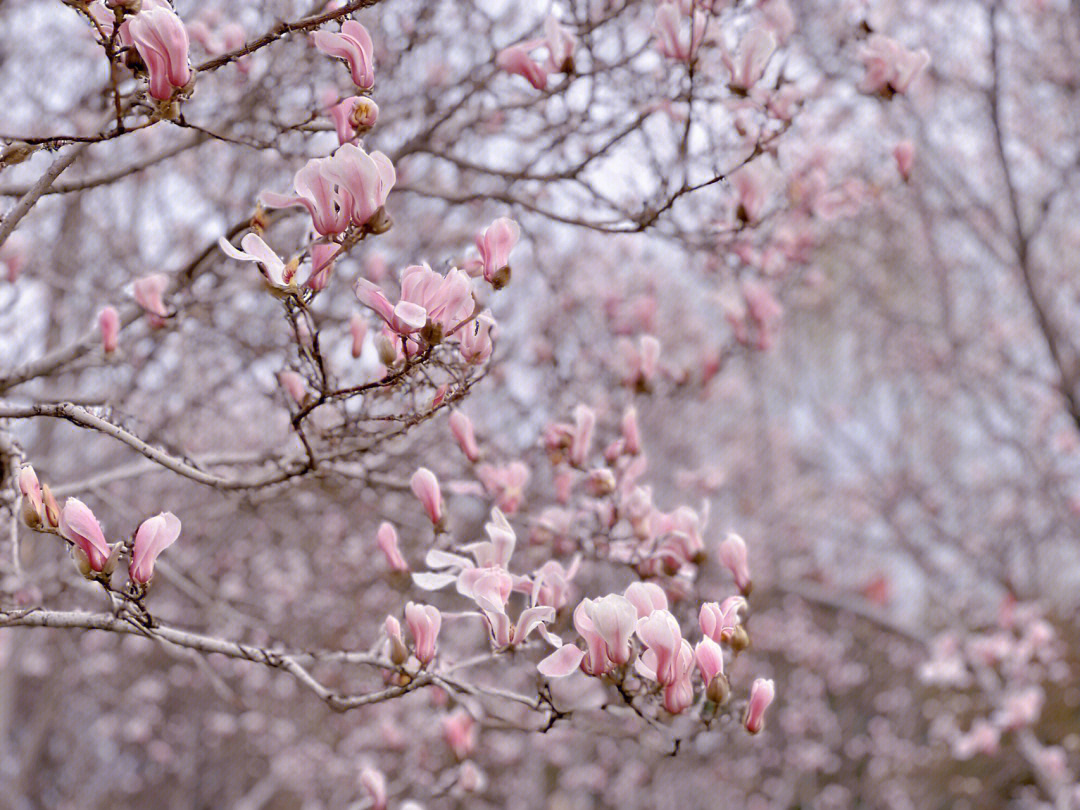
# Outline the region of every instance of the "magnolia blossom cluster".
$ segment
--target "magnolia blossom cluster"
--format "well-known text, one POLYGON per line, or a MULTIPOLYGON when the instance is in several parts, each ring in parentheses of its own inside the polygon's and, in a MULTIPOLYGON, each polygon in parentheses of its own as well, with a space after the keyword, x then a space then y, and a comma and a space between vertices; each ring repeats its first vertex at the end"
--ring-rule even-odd
POLYGON ((129 556, 128 576, 136 591, 148 585, 153 577, 155 561, 162 552, 176 541, 181 531, 181 523, 175 515, 167 511, 143 521, 136 531, 130 549, 122 543, 109 544, 98 520, 86 504, 75 498, 68 498, 61 510, 47 484, 41 483, 33 467, 27 465, 21 469, 17 482, 22 498, 22 515, 25 523, 30 529, 58 535, 68 542, 77 568, 84 577, 107 583, 122 556, 129 556))
MULTIPOLYGON (((1031 731, 1040 720, 1047 697, 1047 685, 1068 677, 1069 670, 1063 656, 1064 647, 1052 625, 1044 619, 1035 605, 1016 603, 1009 598, 1003 605, 996 629, 963 637, 949 633, 940 634, 932 643, 930 657, 922 664, 919 674, 924 683, 947 690, 967 692, 979 696, 979 703, 985 708, 967 722, 967 731, 961 729, 965 723, 952 712, 942 712, 935 717, 931 730, 934 737, 948 745, 956 759, 969 759, 977 755, 994 756, 1000 751, 1005 735, 1031 731)), ((1053 750, 1052 745, 1041 750, 1053 750)))

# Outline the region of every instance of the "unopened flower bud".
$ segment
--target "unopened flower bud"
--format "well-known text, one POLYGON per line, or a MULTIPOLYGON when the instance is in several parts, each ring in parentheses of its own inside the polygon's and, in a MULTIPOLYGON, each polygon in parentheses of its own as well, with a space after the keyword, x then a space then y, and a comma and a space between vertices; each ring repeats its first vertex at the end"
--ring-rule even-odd
POLYGON ((378 334, 375 339, 375 344, 379 360, 384 366, 389 367, 393 366, 397 359, 397 351, 390 337, 384 334, 378 334))
POLYGON ((724 705, 729 700, 731 691, 729 682, 725 674, 721 673, 713 678, 709 683, 706 690, 706 697, 712 702, 719 706, 724 705))
POLYGON ((392 220, 384 207, 380 207, 365 224, 366 231, 376 235, 384 233, 392 227, 392 220))
POLYGON ((58 528, 60 521, 60 509, 56 500, 47 484, 42 484, 43 516, 43 522, 48 526, 52 528, 58 528))
POLYGON ((589 472, 586 481, 587 490, 591 496, 599 498, 610 494, 615 491, 616 483, 615 477, 610 469, 600 468, 589 472))
POLYGON ((733 650, 739 652, 744 650, 750 646, 750 638, 745 628, 740 623, 736 628, 732 634, 729 643, 733 650))

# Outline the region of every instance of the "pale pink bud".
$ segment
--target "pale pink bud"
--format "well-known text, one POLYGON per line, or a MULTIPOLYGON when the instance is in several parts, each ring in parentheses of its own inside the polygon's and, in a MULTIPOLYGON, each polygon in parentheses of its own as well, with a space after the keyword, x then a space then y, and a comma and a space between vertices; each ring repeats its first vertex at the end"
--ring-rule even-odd
POLYGON ((483 277, 498 290, 509 281, 509 256, 520 237, 520 228, 516 222, 506 217, 500 217, 492 222, 484 232, 476 236, 475 240, 483 265, 483 277))
POLYGON ((476 723, 472 716, 464 709, 460 709, 442 719, 442 729, 444 738, 458 760, 465 760, 476 746, 476 723))
POLYGON ((103 350, 107 354, 116 351, 118 344, 118 339, 120 327, 120 321, 119 316, 115 308, 108 306, 101 311, 98 318, 103 350))
POLYGON ((387 804, 386 779, 380 771, 370 766, 366 766, 361 769, 359 779, 360 783, 372 800, 372 810, 386 810, 387 804))
POLYGON ((750 572, 748 564, 748 556, 745 541, 736 534, 731 534, 720 544, 719 551, 721 563, 732 573, 736 585, 744 595, 749 593, 752 587, 750 572))
POLYGON ((910 140, 905 140, 900 142, 894 147, 893 154, 899 174, 906 183, 909 180, 914 161, 915 149, 914 143, 910 140))
POLYGON ((439 526, 442 522, 444 515, 444 506, 440 488, 437 478, 431 470, 421 467, 413 474, 410 484, 412 490, 421 503, 433 525, 439 526))
POLYGON ((441 624, 441 614, 436 607, 409 602, 405 608, 405 619, 414 641, 415 655, 422 665, 430 663, 435 657, 437 646, 437 640, 441 624))
POLYGON ((408 660, 408 651, 403 639, 400 624, 396 618, 392 616, 387 616, 383 626, 388 640, 389 648, 388 654, 391 662, 397 666, 403 665, 408 660))
POLYGON ((135 536, 129 574, 132 581, 146 585, 152 578, 154 564, 160 553, 173 544, 179 536, 181 529, 181 521, 171 512, 164 512, 144 521, 139 527, 135 536))
POLYGON ((502 49, 496 56, 496 65, 506 72, 522 76, 537 89, 541 90, 546 89, 548 74, 544 67, 533 60, 530 56, 527 48, 519 44, 502 49))
POLYGON ((596 418, 594 410, 582 404, 577 406, 574 411, 575 424, 570 449, 570 461, 575 466, 582 466, 590 453, 596 418))
POLYGON ((627 454, 636 455, 641 451, 640 433, 638 424, 636 407, 630 406, 624 413, 621 424, 621 428, 624 445, 624 449, 627 454))
POLYGON ((286 369, 279 372, 278 377, 279 383, 286 392, 298 405, 302 406, 307 398, 308 394, 306 382, 305 378, 296 371, 286 369))
POLYGON ((385 556, 390 567, 394 571, 404 573, 409 571, 409 567, 399 549, 397 532, 391 523, 384 521, 380 526, 377 532, 377 544, 385 556))
POLYGON ((695 648, 695 659, 705 684, 709 685, 716 676, 723 673, 723 651, 719 644, 706 636, 695 648))
POLYGON ((317 48, 330 56, 344 59, 348 64, 353 82, 359 88, 368 90, 374 87, 375 79, 373 55, 374 49, 370 35, 364 26, 353 20, 348 20, 341 24, 341 32, 316 31, 311 36, 317 48))
POLYGON ((163 295, 168 285, 168 277, 164 274, 159 273, 143 277, 135 281, 133 287, 134 297, 136 301, 147 313, 160 319, 169 317, 163 301, 163 295))
POLYGON ((666 595, 661 587, 655 583, 649 582, 635 582, 630 584, 624 592, 625 597, 634 605, 639 619, 648 616, 656 610, 665 610, 669 607, 666 595))
POLYGON ((449 417, 449 425, 452 433, 461 450, 470 462, 476 462, 479 457, 479 451, 472 421, 462 411, 454 410, 449 417))
POLYGON ((32 466, 26 465, 21 468, 18 478, 18 486, 21 493, 28 501, 32 507, 34 512, 40 517, 42 515, 43 503, 42 489, 38 478, 35 471, 32 466))
POLYGON ((743 723, 745 728, 752 734, 759 733, 764 727, 764 719, 765 711, 773 701, 775 696, 774 680, 758 678, 752 684, 749 701, 743 723))
POLYGON ((182 88, 190 82, 191 74, 188 64, 189 43, 188 34, 182 21, 171 9, 159 7, 141 11, 129 20, 126 27, 127 33, 147 68, 149 79, 150 96, 162 101, 171 98, 174 88, 182 88))
POLYGON ((69 497, 60 515, 59 526, 60 534, 72 543, 87 559, 90 570, 97 572, 103 571, 112 551, 105 539, 99 523, 90 509, 78 499, 69 497))

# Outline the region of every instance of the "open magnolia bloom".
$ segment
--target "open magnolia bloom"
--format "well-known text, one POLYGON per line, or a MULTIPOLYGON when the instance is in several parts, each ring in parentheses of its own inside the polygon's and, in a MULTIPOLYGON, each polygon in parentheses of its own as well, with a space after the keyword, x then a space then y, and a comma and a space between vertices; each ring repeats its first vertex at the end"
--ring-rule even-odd
POLYGON ((224 237, 220 238, 218 244, 224 253, 234 259, 247 262, 255 262, 267 283, 274 287, 282 288, 293 286, 297 263, 291 261, 287 264, 274 252, 260 236, 254 233, 248 233, 241 240, 242 250, 236 248, 224 237))

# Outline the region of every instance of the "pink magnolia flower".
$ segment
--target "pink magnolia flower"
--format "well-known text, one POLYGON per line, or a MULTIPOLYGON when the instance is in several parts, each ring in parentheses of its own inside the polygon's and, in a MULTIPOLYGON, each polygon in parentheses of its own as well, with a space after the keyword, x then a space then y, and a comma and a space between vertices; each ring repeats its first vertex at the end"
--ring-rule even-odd
POLYGON ((355 144, 347 143, 340 146, 326 165, 331 178, 338 183, 349 201, 347 208, 353 224, 359 227, 368 222, 379 208, 383 206, 389 193, 396 181, 396 171, 389 158, 381 152, 376 151, 369 154, 355 144))
POLYGON ((699 624, 703 634, 717 643, 729 640, 732 636, 739 624, 739 611, 745 609, 747 605, 745 598, 740 596, 734 596, 726 598, 722 603, 708 602, 703 604, 699 613, 699 624))
POLYGON ((164 512, 144 521, 139 527, 135 536, 129 574, 132 581, 145 585, 152 579, 155 560, 163 551, 175 542, 181 532, 181 522, 172 512, 164 512))
POLYGON ((299 205, 307 209, 312 218, 315 230, 323 236, 343 233, 349 225, 351 211, 345 191, 337 186, 337 181, 330 168, 333 157, 311 159, 294 176, 295 197, 264 191, 261 195, 262 203, 272 209, 299 205))
POLYGON ((439 326, 444 334, 458 327, 472 314, 474 307, 471 282, 467 275, 457 268, 452 268, 445 276, 433 271, 427 264, 410 266, 403 271, 401 277, 401 299, 418 305, 424 309, 430 322, 439 326))
POLYGON ((634 605, 638 620, 648 616, 657 610, 665 610, 669 607, 666 595, 660 586, 651 582, 634 582, 625 589, 624 596, 634 605))
POLYGON ((586 641, 587 651, 584 668, 589 674, 600 675, 607 671, 611 665, 622 665, 629 661, 631 653, 631 641, 637 621, 637 612, 633 604, 622 595, 611 594, 595 600, 585 598, 575 610, 573 619, 575 628, 586 641))
POLYGON ((530 57, 528 47, 523 43, 513 45, 499 51, 496 57, 496 65, 501 69, 509 73, 522 76, 535 88, 542 91, 547 87, 548 70, 530 57))
POLYGON ((349 325, 351 340, 351 353, 353 358, 359 358, 363 351, 364 342, 368 332, 368 327, 367 322, 359 313, 355 313, 351 316, 349 325))
POLYGON ((737 218, 748 223, 757 222, 760 218, 769 194, 769 188, 766 176, 760 162, 756 161, 742 167, 731 175, 731 181, 736 191, 737 218))
POLYGON ((306 379, 300 374, 293 370, 286 369, 279 372, 277 376, 280 384, 289 396, 295 401, 297 405, 303 405, 308 395, 306 379))
POLYGON ((267 283, 275 287, 286 287, 293 283, 296 267, 294 261, 287 264, 276 254, 258 234, 248 233, 241 240, 242 250, 236 249, 224 236, 219 239, 218 244, 222 251, 231 258, 241 261, 257 263, 260 271, 267 283))
POLYGON ((413 474, 410 484, 412 490, 421 503, 433 525, 440 526, 444 517, 444 505, 439 484, 435 475, 431 470, 421 467, 413 474))
POLYGON ((493 350, 492 329, 495 324, 494 320, 486 311, 478 316, 472 324, 467 324, 460 332, 460 347, 463 357, 468 363, 477 364, 485 362, 491 355, 493 350))
POLYGON ((430 663, 435 657, 437 646, 437 641, 442 619, 441 614, 436 607, 409 602, 405 608, 405 619, 414 641, 415 654, 419 662, 423 665, 430 663))
POLYGON ((189 41, 187 32, 182 21, 171 9, 158 7, 141 11, 127 22, 127 33, 147 68, 149 76, 150 95, 155 99, 164 100, 170 99, 175 88, 181 88, 187 85, 191 79, 191 72, 188 65, 189 41))
POLYGON ((499 217, 484 232, 475 237, 476 246, 481 256, 483 278, 498 290, 509 281, 509 256, 520 237, 520 228, 516 222, 506 217, 499 217))
POLYGON ((340 245, 333 243, 319 243, 312 246, 311 251, 311 272, 303 285, 315 292, 320 292, 325 289, 329 282, 338 255, 342 249, 340 245))
POLYGON ((479 457, 479 450, 472 421, 461 411, 454 410, 449 417, 449 425, 451 432, 462 451, 470 462, 476 462, 479 457))
POLYGON ((387 810, 387 793, 385 776, 378 770, 367 764, 360 770, 359 781, 372 800, 372 810, 387 810))
POLYGON ((353 20, 347 20, 341 24, 341 32, 316 31, 311 36, 317 48, 330 56, 344 59, 348 64, 353 82, 359 88, 369 90, 374 87, 375 80, 373 54, 374 48, 370 35, 363 25, 353 20))
POLYGON ((355 142, 359 134, 368 130, 376 123, 379 112, 378 106, 372 99, 362 96, 354 96, 345 99, 330 107, 329 114, 335 125, 336 132, 341 145, 355 142))
POLYGON ((731 534, 720 544, 719 553, 721 563, 732 573, 736 585, 743 594, 748 594, 752 586, 746 545, 744 540, 736 534, 731 534))
POLYGON ((386 323, 391 330, 399 335, 407 335, 420 331, 428 323, 428 314, 424 307, 411 301, 401 301, 396 305, 392 304, 384 293, 374 283, 362 278, 357 280, 355 287, 355 294, 362 304, 374 310, 386 323))
POLYGON ((474 749, 476 744, 476 722, 470 714, 464 708, 460 708, 442 719, 441 725, 444 738, 458 760, 465 760, 474 749))
POLYGON ((120 327, 120 321, 119 316, 115 308, 111 306, 107 306, 100 312, 98 320, 102 341, 102 345, 103 351, 107 354, 115 352, 118 347, 118 339, 120 327))
POLYGON ((732 89, 741 93, 746 93, 761 79, 768 64, 777 47, 777 42, 772 32, 762 27, 755 27, 748 32, 739 44, 735 58, 724 49, 721 54, 721 58, 730 75, 729 85, 732 89))
POLYGON ((665 610, 655 610, 650 615, 637 620, 636 633, 647 649, 637 663, 637 668, 641 674, 665 686, 673 684, 679 677, 679 664, 678 657, 681 650, 683 641, 678 622, 672 614, 665 610))
POLYGON ((112 551, 105 539, 99 523, 90 509, 78 499, 69 497, 60 515, 59 526, 60 534, 73 544, 81 565, 85 558, 86 567, 89 571, 100 572, 104 570, 112 551))
POLYGON ((913 52, 894 40, 881 34, 872 34, 860 50, 859 55, 866 69, 866 73, 858 88, 863 93, 876 94, 888 97, 906 92, 917 77, 930 63, 930 55, 924 48, 913 52))
POLYGON ((135 300, 152 318, 163 319, 169 316, 163 301, 163 295, 169 283, 168 278, 165 274, 158 273, 140 278, 134 282, 133 291, 135 300))
POLYGON ((693 60, 704 36, 706 24, 706 17, 700 10, 694 10, 692 14, 685 12, 675 3, 662 3, 656 10, 653 28, 657 38, 657 48, 662 55, 668 58, 688 62, 693 60))
POLYGON ((914 143, 910 140, 905 140, 900 142, 894 147, 893 154, 899 174, 906 183, 909 180, 914 161, 915 149, 914 143))
POLYGON ((764 727, 764 719, 765 711, 773 701, 775 696, 774 680, 758 678, 752 684, 749 701, 743 722, 745 728, 752 734, 759 733, 764 727))
POLYGON ((487 491, 496 498, 496 506, 506 514, 514 514, 519 509, 524 497, 523 490, 530 477, 529 468, 522 462, 516 461, 500 468, 490 464, 481 464, 476 471, 477 475, 487 491))
POLYGON ((695 658, 693 650, 687 640, 682 640, 674 660, 674 676, 672 682, 666 685, 663 691, 663 704, 666 710, 673 714, 678 714, 690 707, 693 702, 693 685, 691 677, 695 658))
POLYGON ((409 572, 409 566, 400 552, 397 532, 391 523, 384 521, 379 527, 376 537, 378 546, 385 556, 392 571, 404 573, 409 572))
POLYGON ((723 651, 719 644, 710 638, 706 637, 695 648, 695 660, 701 673, 705 685, 709 685, 716 676, 723 673, 723 651))

